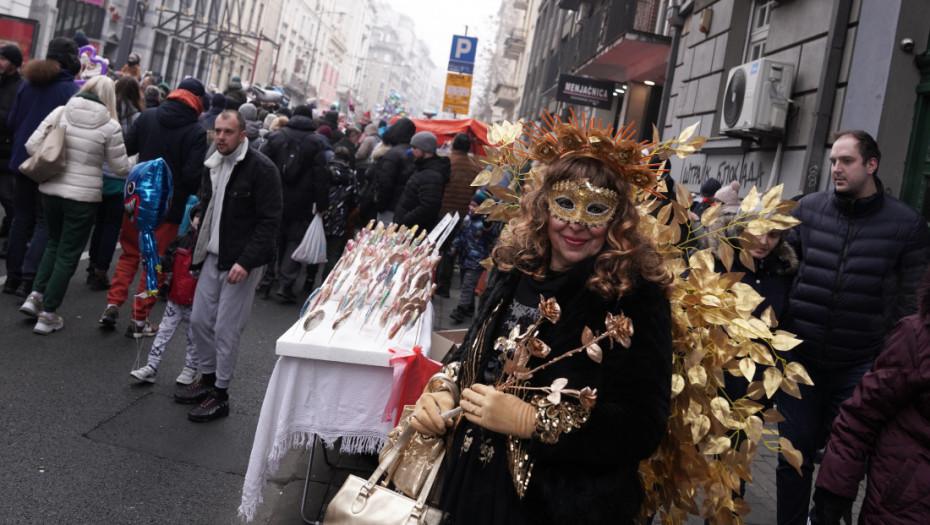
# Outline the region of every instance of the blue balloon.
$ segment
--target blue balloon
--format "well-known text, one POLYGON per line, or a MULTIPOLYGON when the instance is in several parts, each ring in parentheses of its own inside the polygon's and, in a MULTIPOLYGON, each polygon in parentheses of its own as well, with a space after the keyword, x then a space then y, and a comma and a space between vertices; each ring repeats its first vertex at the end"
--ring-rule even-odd
POLYGON ((158 275, 161 271, 159 252, 154 233, 166 216, 172 200, 172 177, 168 164, 161 158, 140 163, 133 167, 126 181, 124 192, 124 208, 131 221, 139 230, 139 248, 146 270, 146 296, 156 295, 158 291, 158 275))

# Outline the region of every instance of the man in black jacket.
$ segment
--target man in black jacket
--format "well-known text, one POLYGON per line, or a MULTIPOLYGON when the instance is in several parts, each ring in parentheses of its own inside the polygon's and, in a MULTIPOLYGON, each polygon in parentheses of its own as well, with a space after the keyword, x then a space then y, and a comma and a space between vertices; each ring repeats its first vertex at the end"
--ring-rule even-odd
POLYGON ((850 397, 861 377, 869 368, 899 319, 916 312, 918 283, 927 263, 930 235, 924 218, 909 206, 885 193, 877 172, 881 154, 875 140, 863 130, 840 131, 835 135, 830 157, 834 190, 806 195, 792 214, 802 222, 790 231, 788 240, 800 258, 800 266, 790 295, 787 327, 803 341, 791 351, 790 359, 803 365, 813 381, 814 386, 800 385, 799 399, 782 391, 778 391, 778 409, 786 419, 779 424, 779 430, 803 455, 802 476, 780 455, 776 472, 777 488, 777 518, 779 524, 802 524, 806 522, 813 474, 813 455, 824 444, 841 402, 850 397))
POLYGON ((408 158, 407 151, 410 146, 410 141, 416 131, 416 125, 408 118, 401 118, 389 127, 383 135, 383 142, 391 148, 370 166, 367 176, 369 183, 375 187, 375 205, 378 220, 387 223, 393 222, 393 216, 401 193, 411 170, 411 166, 408 158))
POLYGON ((281 218, 282 206, 282 190, 277 168, 265 155, 249 147, 244 118, 236 110, 225 110, 215 121, 215 142, 217 151, 203 164, 202 201, 205 210, 199 236, 192 259, 192 268, 200 273, 192 311, 191 328, 196 345, 202 374, 202 380, 175 391, 175 401, 186 404, 201 403, 187 414, 189 419, 198 422, 210 421, 229 415, 228 387, 233 375, 238 354, 239 339, 248 319, 257 284, 262 274, 263 266, 272 260, 275 234, 281 218))
MULTIPOLYGON (((126 137, 126 150, 130 156, 138 153, 140 162, 164 157, 172 175, 173 191, 172 200, 165 220, 154 232, 160 254, 176 238, 189 196, 200 190, 202 168, 206 152, 206 132, 198 121, 202 108, 203 86, 197 79, 189 78, 181 82, 160 106, 146 110, 135 120, 126 137)), ((121 254, 107 296, 107 306, 99 322, 105 327, 115 327, 118 317, 118 309, 127 299, 130 286, 140 265, 139 230, 125 215, 120 234, 121 254)), ((158 328, 146 320, 155 302, 155 297, 136 298, 132 310, 133 322, 127 327, 126 336, 136 338, 154 336, 158 328)), ((145 282, 142 278, 139 283, 139 294, 145 290, 145 282)))
MULTIPOLYGON (((7 119, 12 108, 16 93, 23 80, 18 68, 22 65, 23 59, 22 54, 18 46, 11 44, 0 48, 0 205, 3 209, 4 215, 0 232, 0 237, 8 237, 10 226, 14 212, 14 204, 15 176, 8 166, 12 152, 14 132, 12 128, 7 125, 7 119)), ((7 245, 5 242, 0 250, 0 257, 6 257, 7 245)))
POLYGON ((322 216, 328 207, 329 178, 323 141, 316 133, 312 119, 312 108, 304 105, 295 109, 294 116, 283 129, 268 134, 262 152, 273 161, 278 168, 281 178, 283 197, 283 213, 279 229, 276 236, 277 250, 276 256, 277 272, 274 262, 268 265, 258 290, 261 298, 268 298, 276 272, 280 283, 276 294, 287 302, 293 302, 297 298, 293 288, 301 269, 301 264, 290 257, 300 243, 314 216, 313 206, 316 205, 316 214, 322 216))
POLYGON ((450 159, 436 155, 437 139, 432 132, 423 131, 414 135, 411 141, 411 148, 414 159, 415 170, 408 180, 395 210, 394 223, 411 227, 418 224, 421 229, 430 230, 437 224, 445 186, 449 179, 451 170, 450 159))

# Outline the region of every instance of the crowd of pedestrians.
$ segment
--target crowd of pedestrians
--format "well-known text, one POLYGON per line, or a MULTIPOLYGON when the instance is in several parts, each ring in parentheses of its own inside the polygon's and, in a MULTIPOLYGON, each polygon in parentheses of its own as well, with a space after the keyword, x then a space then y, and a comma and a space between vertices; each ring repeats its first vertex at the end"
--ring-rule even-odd
MULTIPOLYGON (((135 54, 117 79, 95 76, 80 86, 74 82, 81 68, 75 41, 60 37, 49 42, 47 57, 26 62, 16 45, 0 46, 0 201, 5 215, 0 229, 7 273, 2 292, 25 298, 19 310, 36 320, 34 331, 45 336, 66 327, 59 308, 89 241, 88 287, 108 291, 99 321, 103 329, 117 329, 121 308, 130 301, 125 335, 137 339, 155 337, 146 364, 130 373, 138 381, 155 382, 165 347, 179 326, 186 323, 187 353, 174 400, 197 405, 187 415, 193 421, 204 422, 227 416, 239 342, 255 296, 292 303, 326 277, 357 228, 371 219, 429 230, 447 213, 462 217, 441 250, 445 257, 437 272, 437 294, 448 297, 455 265, 459 265, 463 291, 451 318, 458 323, 475 312, 475 294, 500 228, 475 210, 490 195, 470 184, 479 171, 470 136, 456 134, 446 156, 436 135, 404 117, 391 122, 344 122, 336 109, 270 107, 250 98, 239 77, 232 77, 221 93, 188 76, 173 89, 142 70, 135 54), (157 298, 146 292, 144 278, 135 293, 129 289, 140 268, 139 230, 122 211, 123 182, 134 163, 163 158, 172 175, 173 194, 165 219, 155 232, 164 272, 167 306, 158 324, 149 318, 157 298), (41 184, 17 169, 58 125, 65 128, 66 166, 41 184), (325 264, 305 265, 291 257, 315 217, 323 220, 328 247, 325 264), (111 279, 109 271, 118 243, 121 250, 111 279)), ((802 222, 790 231, 758 234, 751 267, 734 256, 732 270, 764 297, 756 315, 771 307, 779 325, 803 340, 786 358, 803 365, 815 384, 801 385, 799 398, 781 393, 774 400, 784 419, 777 428, 803 455, 800 474, 781 457, 776 472, 778 524, 837 523, 849 510, 864 472, 870 473, 862 520, 915 523, 928 513, 930 502, 918 489, 930 483, 930 412, 926 406, 930 387, 930 282, 918 293, 930 253, 930 236, 924 216, 886 193, 877 172, 882 158, 878 143, 865 131, 849 130, 834 135, 830 155, 833 188, 801 197, 792 214, 802 222), (820 475, 814 480, 814 461, 824 449, 820 475)), ((696 219, 710 206, 722 207, 713 226, 729 238, 740 238, 742 228, 725 228, 740 211, 739 183, 709 179, 703 183, 691 217, 696 219)), ((724 389, 732 399, 746 394, 747 381, 728 376, 724 389)), ((710 235, 703 244, 718 258, 718 271, 725 271, 719 246, 710 235)))

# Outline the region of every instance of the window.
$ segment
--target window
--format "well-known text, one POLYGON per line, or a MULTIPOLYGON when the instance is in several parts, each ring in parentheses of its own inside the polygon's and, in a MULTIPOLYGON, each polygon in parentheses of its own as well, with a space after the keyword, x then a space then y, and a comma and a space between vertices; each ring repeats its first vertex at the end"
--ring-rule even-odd
POLYGON ((769 31, 771 12, 774 7, 775 0, 756 0, 752 14, 752 21, 749 39, 748 60, 753 61, 763 57, 765 53, 766 42, 769 31))

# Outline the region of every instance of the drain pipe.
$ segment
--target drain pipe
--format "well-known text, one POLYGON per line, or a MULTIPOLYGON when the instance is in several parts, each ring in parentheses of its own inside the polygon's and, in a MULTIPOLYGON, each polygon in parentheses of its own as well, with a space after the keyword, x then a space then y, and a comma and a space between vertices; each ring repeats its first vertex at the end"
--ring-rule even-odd
POLYGON ((804 162, 805 170, 799 189, 802 194, 808 194, 819 190, 822 175, 823 155, 829 130, 833 104, 836 94, 847 30, 851 14, 852 0, 837 0, 834 4, 826 46, 825 54, 819 82, 820 88, 817 93, 814 108, 814 117, 807 143, 804 162))
POLYGON ((678 52, 684 20, 680 11, 679 0, 670 0, 667 10, 667 18, 671 31, 671 42, 661 102, 657 119, 657 127, 660 132, 660 137, 664 135, 664 130, 666 126, 665 122, 669 104, 672 86, 673 86, 678 52))

